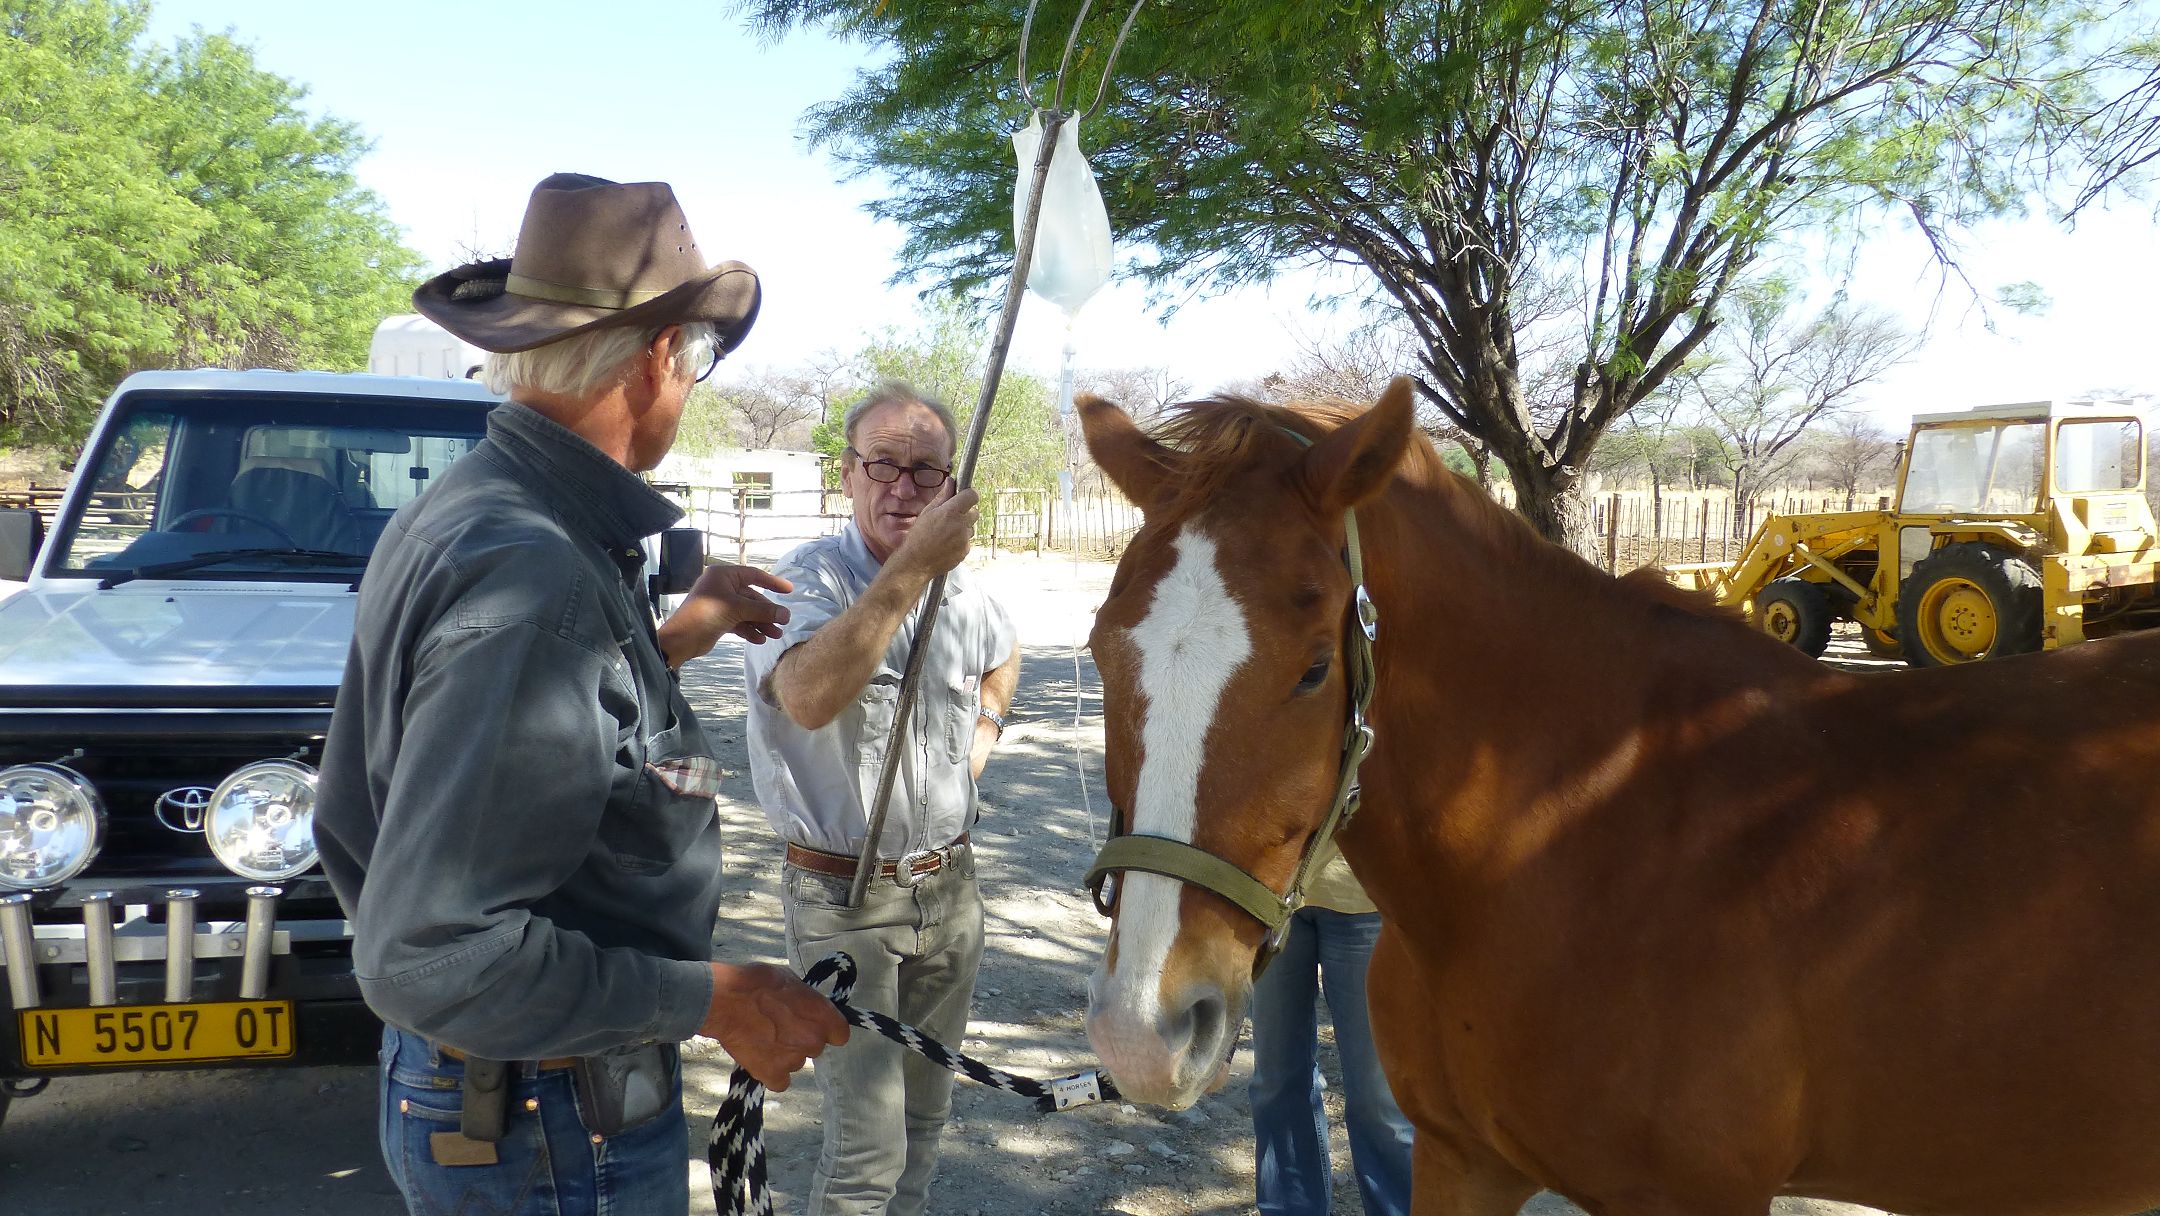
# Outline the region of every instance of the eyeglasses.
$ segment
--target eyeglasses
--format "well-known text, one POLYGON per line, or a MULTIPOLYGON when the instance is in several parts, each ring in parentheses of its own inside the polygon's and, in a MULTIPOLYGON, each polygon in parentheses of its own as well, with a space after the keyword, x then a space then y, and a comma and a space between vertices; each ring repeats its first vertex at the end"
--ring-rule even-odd
MULTIPOLYGON (((703 383, 715 372, 725 353, 721 345, 715 340, 707 346, 706 360, 702 370, 694 377, 693 384, 703 383)), ((652 353, 653 348, 650 344, 647 349, 648 356, 652 353)))
POLYGON ((723 357, 724 352, 718 342, 712 342, 709 347, 708 361, 701 372, 697 374, 693 383, 701 383, 708 379, 716 370, 723 357))
POLYGON ((897 483, 903 472, 910 476, 917 488, 934 489, 942 486, 951 475, 950 469, 927 464, 903 466, 886 459, 866 460, 858 450, 848 447, 847 452, 856 457, 866 475, 876 482, 883 484, 897 483))

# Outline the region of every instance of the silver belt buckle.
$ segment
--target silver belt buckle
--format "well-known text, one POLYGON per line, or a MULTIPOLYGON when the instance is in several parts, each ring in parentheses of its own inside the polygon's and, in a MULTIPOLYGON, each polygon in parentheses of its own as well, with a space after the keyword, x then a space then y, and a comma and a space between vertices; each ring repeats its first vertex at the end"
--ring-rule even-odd
POLYGON ((911 888, 917 885, 924 876, 935 871, 935 867, 923 871, 919 875, 914 868, 915 861, 920 858, 935 858, 940 850, 930 849, 921 849, 904 854, 894 865, 895 872, 892 879, 902 888, 911 888))

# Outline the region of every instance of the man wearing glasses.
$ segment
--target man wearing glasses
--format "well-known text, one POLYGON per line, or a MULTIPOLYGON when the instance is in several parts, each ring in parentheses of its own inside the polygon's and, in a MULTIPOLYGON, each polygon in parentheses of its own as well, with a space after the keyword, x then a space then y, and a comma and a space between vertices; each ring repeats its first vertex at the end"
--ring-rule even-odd
MULTIPOLYGON (((751 767, 759 802, 786 846, 782 899, 787 947, 798 970, 837 950, 850 954, 860 969, 852 1000, 955 1044, 965 1029, 983 946, 983 913, 968 834, 976 815, 975 782, 997 740, 1018 678, 1016 632, 1009 616, 960 569, 976 526, 977 496, 950 481, 957 433, 949 410, 904 385, 887 383, 847 411, 842 478, 854 515, 842 534, 802 545, 774 567, 794 588, 777 599, 790 613, 775 645, 746 649, 751 767), (858 910, 847 907, 925 594, 937 575, 948 574, 877 851, 880 861, 858 910)), ((817 1060, 825 1139, 805 1209, 812 1216, 922 1213, 951 1099, 952 1074, 878 1036, 859 1035, 817 1060)))

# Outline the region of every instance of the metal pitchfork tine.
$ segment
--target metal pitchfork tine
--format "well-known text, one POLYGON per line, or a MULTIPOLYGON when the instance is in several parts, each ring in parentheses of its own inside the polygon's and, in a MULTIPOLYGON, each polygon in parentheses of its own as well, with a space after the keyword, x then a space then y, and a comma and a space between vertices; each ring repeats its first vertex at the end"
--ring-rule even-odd
MULTIPOLYGON (((977 458, 1006 360, 1029 275, 1044 187, 1062 126, 1074 117, 1063 110, 1066 81, 1077 39, 1093 0, 1083 0, 1067 38, 1048 110, 1040 109, 1027 79, 1027 47, 1038 0, 1031 0, 1023 23, 1016 72, 1022 98, 1041 118, 1042 132, 1032 172, 1028 204, 1016 238, 1015 261, 961 460, 953 476, 959 489, 971 488, 977 458)), ((860 909, 869 881, 878 868, 878 849, 899 764, 905 734, 917 694, 921 670, 942 603, 948 575, 940 573, 929 586, 899 691, 888 745, 846 906, 860 909)), ((1144 1, 1134 0, 1105 62, 1096 98, 1081 118, 1090 117, 1102 107, 1117 57, 1144 1)))

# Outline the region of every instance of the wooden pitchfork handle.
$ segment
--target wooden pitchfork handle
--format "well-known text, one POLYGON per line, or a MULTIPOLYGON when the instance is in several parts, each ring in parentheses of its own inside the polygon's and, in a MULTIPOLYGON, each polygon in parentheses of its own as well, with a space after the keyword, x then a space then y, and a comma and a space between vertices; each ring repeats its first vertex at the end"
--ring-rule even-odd
MULTIPOLYGON (((1042 115, 1045 124, 1032 173, 1030 197, 1017 241, 1014 267, 975 410, 971 418, 962 459, 954 477, 960 489, 969 488, 1026 289, 1045 183, 1057 142, 1057 133, 1070 116, 1052 109, 1042 115)), ((869 880, 880 864, 878 851, 923 665, 942 603, 948 574, 940 574, 932 581, 925 595, 899 692, 892 728, 847 903, 850 909, 860 909, 869 880)))

